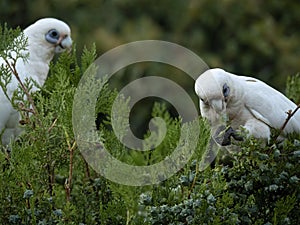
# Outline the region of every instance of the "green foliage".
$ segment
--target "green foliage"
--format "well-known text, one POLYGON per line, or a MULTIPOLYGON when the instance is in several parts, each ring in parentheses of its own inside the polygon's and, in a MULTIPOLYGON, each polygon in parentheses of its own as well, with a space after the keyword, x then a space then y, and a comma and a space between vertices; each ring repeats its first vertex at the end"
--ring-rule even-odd
POLYGON ((287 96, 291 99, 297 104, 300 104, 300 75, 299 73, 294 76, 289 76, 287 80, 287 84, 286 91, 287 96))
POLYGON ((282 224, 282 223, 286 224, 291 223, 291 222, 288 216, 293 210, 297 201, 296 197, 293 194, 292 196, 288 196, 285 198, 279 199, 276 203, 274 211, 273 223, 276 225, 277 224, 282 224))
MULTIPOLYGON (((4 24, 4 26, 0 26, 0 41, 1 39, 0 48, 0 59, 2 63, 0 67, 0 86, 4 92, 6 96, 10 101, 14 102, 13 98, 7 94, 7 86, 10 82, 13 76, 18 76, 18 73, 14 69, 17 61, 20 60, 26 61, 28 56, 27 54, 24 54, 27 45, 27 41, 20 29, 20 28, 13 29, 7 27, 7 24, 4 24)), ((25 94, 24 93, 15 93, 15 99, 18 100, 18 94, 25 94)), ((29 86, 29 84, 26 85, 29 86)))
MULTIPOLYGON (((209 129, 207 123, 200 118, 187 124, 182 124, 181 118, 173 118, 163 104, 155 103, 151 116, 163 118, 166 126, 166 135, 157 147, 149 146, 154 141, 149 139, 142 148, 151 150, 142 152, 129 149, 123 146, 112 129, 111 109, 117 96, 116 90, 111 90, 104 79, 98 82, 103 87, 98 97, 95 111, 96 115, 102 115, 101 120, 95 121, 103 138, 103 143, 117 159, 133 165, 149 165, 160 161, 170 154, 180 142, 180 136, 185 135, 185 142, 196 138, 194 131, 185 128, 198 122, 201 128, 196 149, 191 160, 179 171, 167 180, 153 186, 133 187, 116 184, 93 171, 83 158, 76 144, 73 132, 72 113, 74 98, 76 89, 82 75, 96 57, 95 47, 84 50, 81 57, 77 58, 75 49, 70 53, 63 53, 51 67, 50 74, 44 87, 32 95, 38 113, 28 117, 24 127, 25 131, 18 140, 11 144, 11 153, 0 151, 0 224, 229 224, 299 224, 300 198, 300 136, 290 137, 281 143, 263 147, 256 140, 250 139, 241 144, 241 151, 235 154, 231 166, 216 163, 214 167, 201 171, 199 167, 202 156, 209 140, 209 129)), ((119 129, 126 129, 123 117, 118 117, 128 109, 128 100, 120 97, 117 118, 119 129)), ((157 129, 146 134, 145 138, 161 139, 163 134, 157 129)), ((162 124, 157 120, 154 125, 159 128, 162 124)), ((293 87, 294 83, 290 82, 290 91, 293 87)), ((74 121, 80 123, 79 117, 74 121)), ((28 87, 32 84, 29 80, 28 87)))
POLYGON ((19 37, 21 34, 21 29, 19 28, 14 29, 12 28, 8 28, 7 24, 2 25, 4 26, 0 26, 0 34, 1 42, 0 47, 1 57, 4 59, 10 59, 11 56, 12 58, 11 51, 12 52, 15 51, 16 53, 21 51, 26 49, 26 41, 24 38, 24 36, 19 38, 16 37, 19 37), (9 49, 11 52, 8 51, 3 51, 6 50, 9 49))
MULTIPOLYGON (((152 200, 151 205, 145 201, 144 205, 147 209, 147 213, 145 218, 148 224, 269 224, 299 224, 299 196, 300 191, 299 186, 299 144, 295 145, 286 140, 283 146, 275 146, 263 148, 253 142, 250 147, 248 143, 242 146, 242 151, 236 154, 232 166, 217 165, 214 169, 209 169, 202 171, 195 177, 195 167, 191 163, 188 170, 184 171, 180 178, 177 181, 177 186, 170 188, 168 192, 160 191, 158 200, 152 200), (171 201, 167 201, 175 194, 178 199, 171 201), (196 179, 196 185, 192 186, 193 179, 196 179), (288 149, 285 145, 289 145, 288 149)), ((142 197, 148 201, 154 197, 150 195, 142 197)))

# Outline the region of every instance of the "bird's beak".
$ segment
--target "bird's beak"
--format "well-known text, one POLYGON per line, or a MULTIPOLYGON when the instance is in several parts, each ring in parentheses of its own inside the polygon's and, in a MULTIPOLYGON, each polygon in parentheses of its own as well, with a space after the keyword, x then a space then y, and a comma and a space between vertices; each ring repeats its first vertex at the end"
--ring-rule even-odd
POLYGON ((228 118, 226 110, 226 106, 224 101, 221 99, 214 99, 210 101, 210 104, 211 106, 220 117, 218 118, 220 119, 222 123, 227 124, 228 118))
POLYGON ((225 110, 224 104, 223 100, 219 99, 212 99, 210 102, 211 107, 218 113, 220 114, 221 113, 225 110))
POLYGON ((70 36, 60 36, 57 42, 56 43, 56 47, 55 51, 58 53, 65 51, 67 49, 69 51, 71 50, 72 44, 72 40, 70 36))

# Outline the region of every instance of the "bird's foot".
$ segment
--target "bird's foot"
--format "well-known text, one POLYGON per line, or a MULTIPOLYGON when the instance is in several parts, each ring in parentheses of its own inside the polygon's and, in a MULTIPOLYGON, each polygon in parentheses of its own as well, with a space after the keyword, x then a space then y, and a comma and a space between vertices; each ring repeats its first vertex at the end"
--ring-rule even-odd
POLYGON ((242 141, 243 139, 243 137, 242 136, 238 134, 238 132, 231 127, 230 126, 226 128, 224 125, 220 125, 213 136, 214 140, 219 144, 222 146, 232 145, 231 144, 231 137, 238 141, 242 141))

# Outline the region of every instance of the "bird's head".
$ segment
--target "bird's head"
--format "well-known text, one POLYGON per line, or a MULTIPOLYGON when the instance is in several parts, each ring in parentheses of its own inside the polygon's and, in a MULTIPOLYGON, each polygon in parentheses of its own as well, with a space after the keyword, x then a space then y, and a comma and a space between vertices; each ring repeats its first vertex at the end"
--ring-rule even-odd
POLYGON ((28 44, 30 49, 37 47, 38 51, 37 54, 45 53, 51 56, 55 53, 59 53, 66 50, 70 50, 72 46, 71 31, 69 26, 64 22, 54 18, 44 18, 37 21, 33 24, 28 27, 24 30, 24 33, 28 39, 28 44))
POLYGON ((199 96, 200 100, 200 105, 203 107, 211 108, 215 110, 219 114, 225 114, 226 106, 231 97, 231 87, 230 89, 231 84, 230 77, 228 73, 221 69, 215 68, 217 69, 212 69, 208 70, 199 76, 200 77, 196 80, 195 87, 195 93, 199 96))

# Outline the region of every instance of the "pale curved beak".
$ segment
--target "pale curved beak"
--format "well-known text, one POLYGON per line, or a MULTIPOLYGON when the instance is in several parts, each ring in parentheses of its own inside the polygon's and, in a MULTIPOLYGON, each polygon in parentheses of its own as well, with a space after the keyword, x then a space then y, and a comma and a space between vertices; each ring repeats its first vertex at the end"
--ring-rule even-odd
POLYGON ((226 124, 227 124, 228 118, 226 110, 226 106, 225 102, 221 99, 214 99, 210 101, 210 104, 211 106, 219 116, 220 121, 219 122, 226 124))
POLYGON ((224 101, 220 99, 212 99, 210 102, 211 107, 218 113, 222 113, 225 109, 224 101))
POLYGON ((71 50, 72 46, 72 42, 73 42, 70 36, 61 36, 58 40, 56 44, 55 52, 58 53, 65 51, 67 49, 69 51, 71 50))

